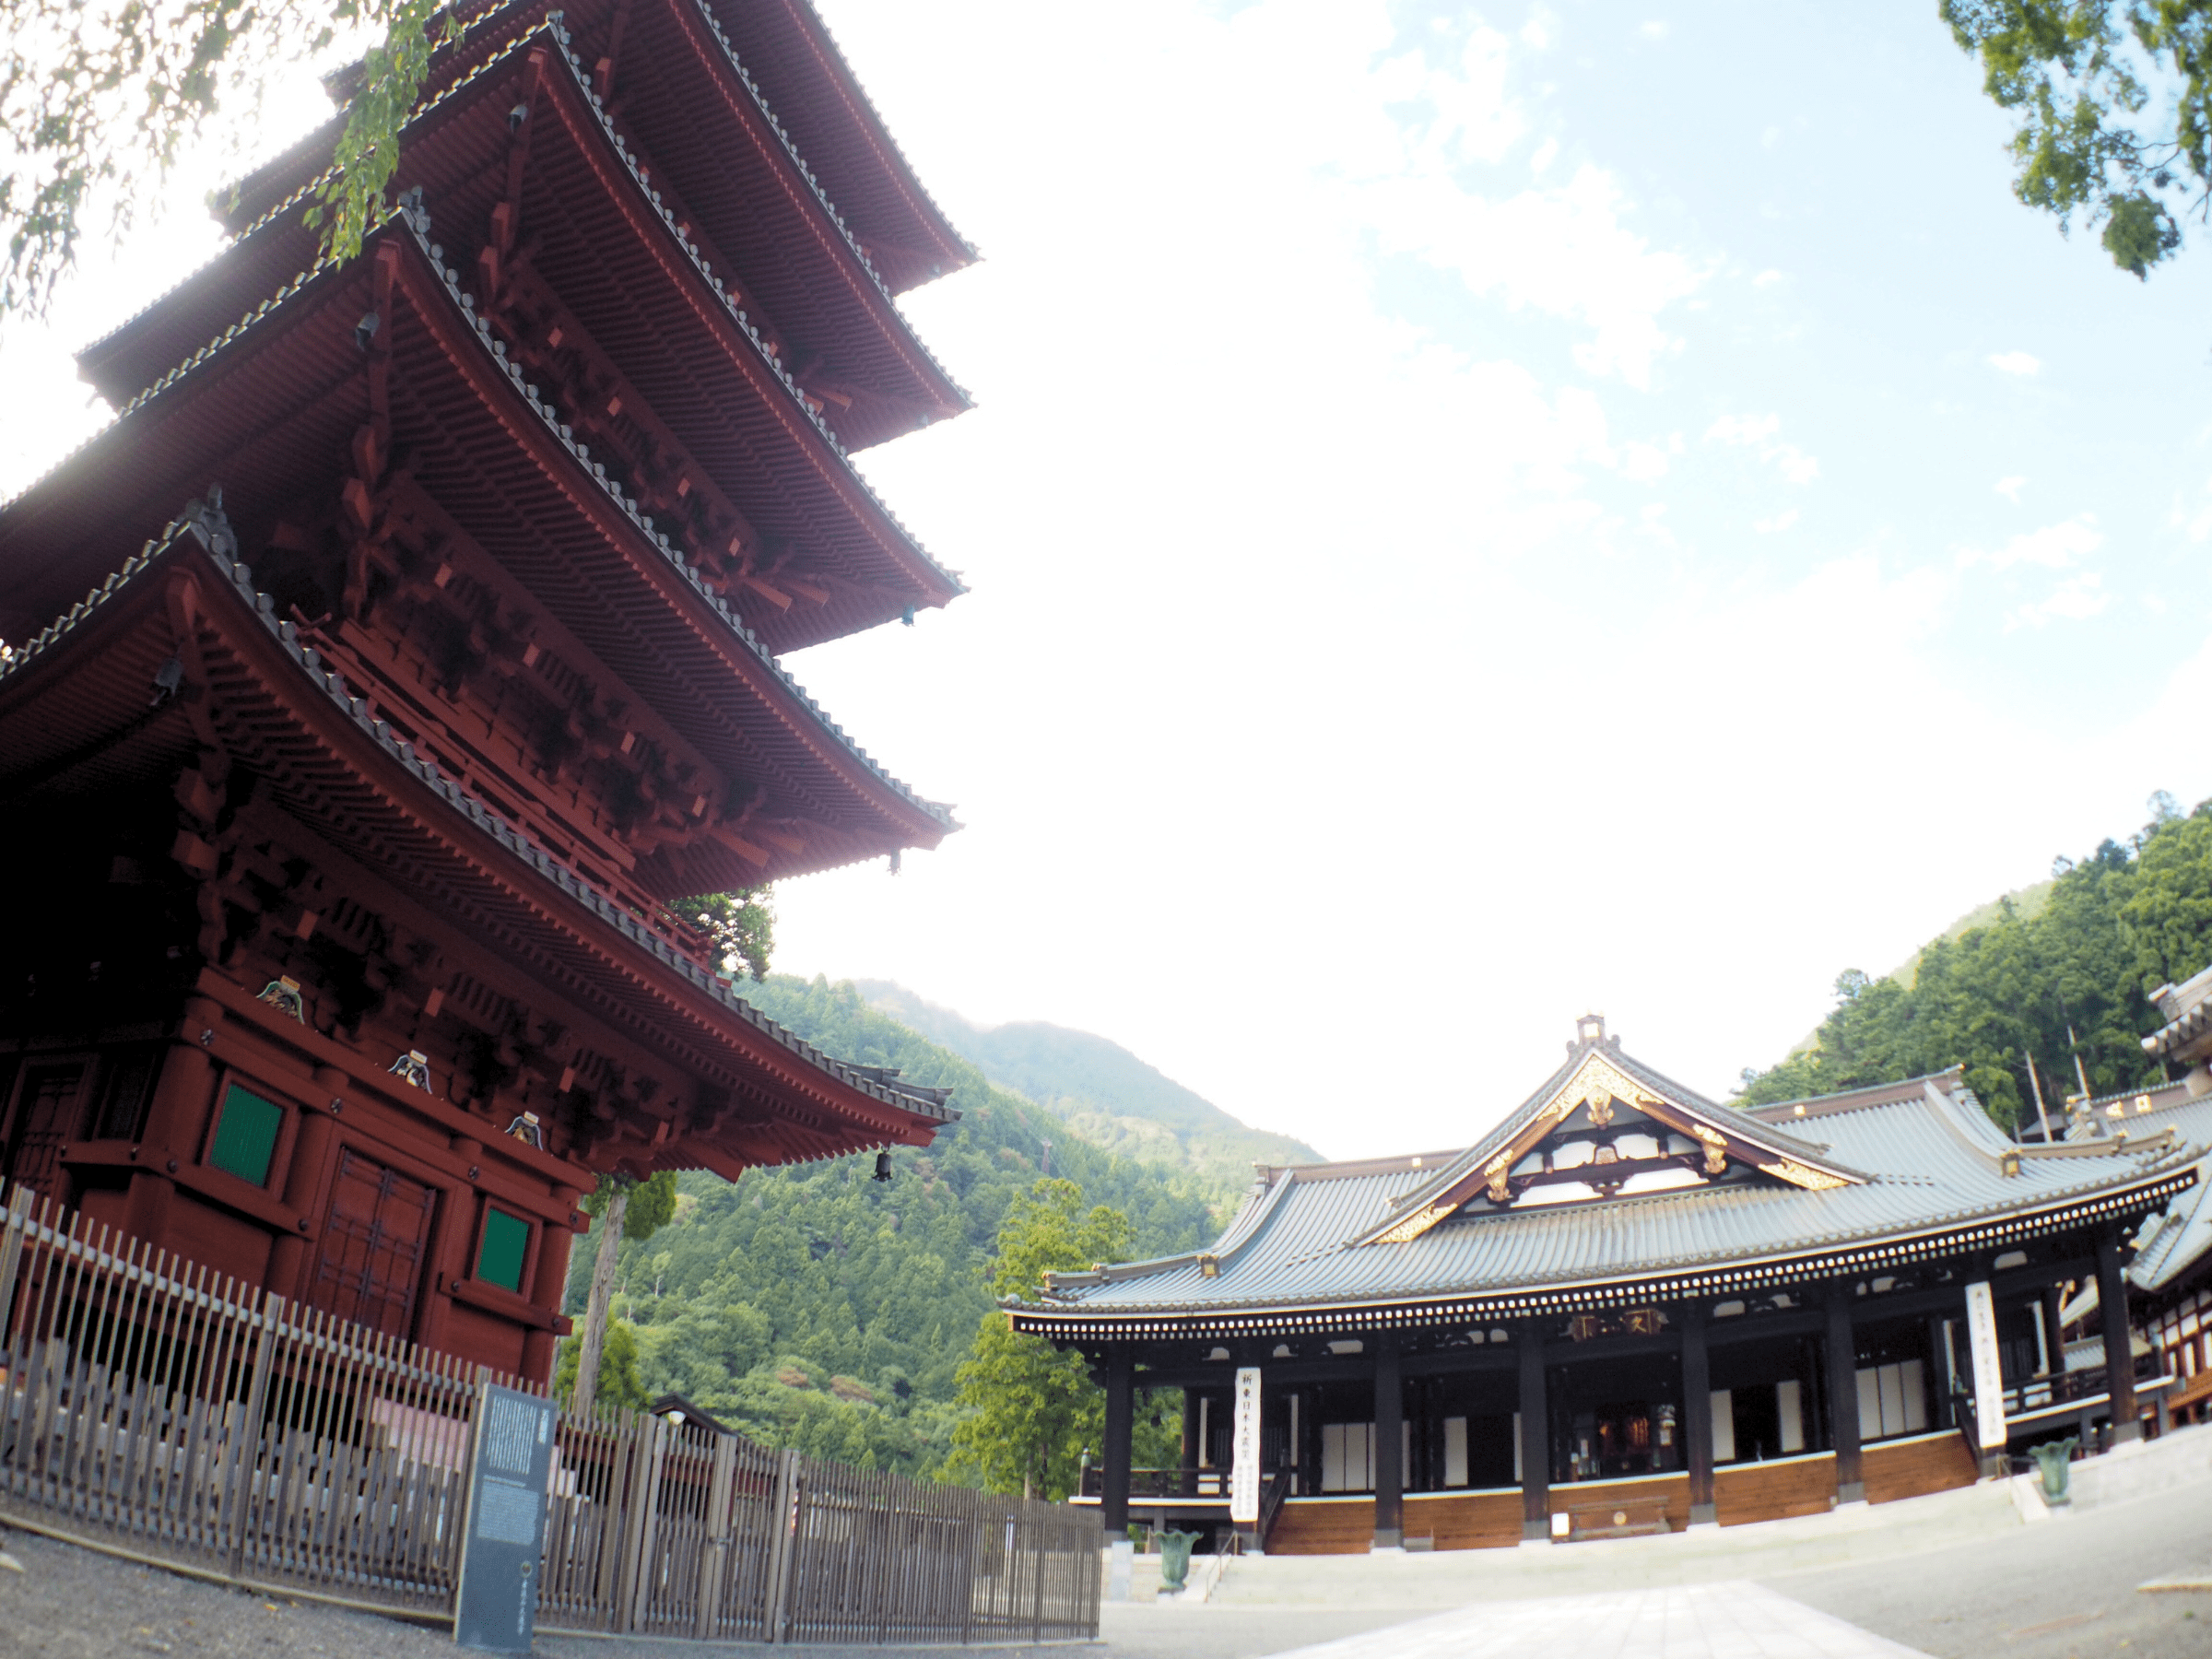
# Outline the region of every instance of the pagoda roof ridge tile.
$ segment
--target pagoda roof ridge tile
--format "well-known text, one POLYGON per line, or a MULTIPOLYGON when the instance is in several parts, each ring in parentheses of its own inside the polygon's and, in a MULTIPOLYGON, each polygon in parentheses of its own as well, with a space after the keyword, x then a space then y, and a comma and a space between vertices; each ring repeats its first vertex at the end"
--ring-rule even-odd
MULTIPOLYGON (((959 382, 904 316, 883 277, 835 206, 816 172, 806 164, 793 137, 771 107, 764 89, 743 64, 735 47, 707 0, 691 0, 706 27, 721 47, 729 65, 779 138, 800 176, 806 180, 821 207, 825 210, 847 247, 886 303, 890 306, 910 337, 930 364, 969 407, 974 406, 972 395, 959 382)), ((976 252, 955 229, 953 233, 972 256, 976 252)), ((571 63, 582 67, 571 52, 571 63)), ((654 196, 655 206, 660 206, 659 198, 654 196)), ((952 229, 948 220, 945 221, 947 229, 952 229)), ((933 199, 930 204, 933 209, 937 208, 933 199)), ((945 216, 937 209, 940 219, 945 216)), ((900 153, 902 164, 906 159, 900 153)))
MULTIPOLYGON (((693 240, 681 230, 674 215, 653 187, 636 155, 616 125, 601 96, 590 87, 588 75, 565 29, 548 22, 564 61, 580 90, 648 205, 720 300, 809 422, 828 442, 853 479, 859 482, 874 503, 932 568, 959 587, 958 577, 936 562, 850 461, 849 453, 834 429, 809 399, 745 311, 738 307, 693 240)), ((870 265, 867 272, 888 301, 891 298, 870 265)), ((789 149, 789 137, 778 124, 775 129, 789 149)), ((850 244, 852 239, 840 221, 840 229, 850 244)), ((929 361, 945 372, 933 355, 929 361)), ((855 243, 853 251, 865 262, 855 243)), ((959 387, 947 372, 947 382, 959 387)), ((758 101, 761 95, 755 89, 753 94, 758 101)), ((814 185, 818 195, 821 194, 818 184, 814 185)))
MULTIPOLYGON (((410 128, 443 107, 470 85, 544 35, 550 35, 576 84, 641 194, 802 415, 826 442, 849 478, 925 566, 948 584, 955 598, 971 591, 957 571, 939 562, 853 463, 845 445, 773 352, 757 326, 733 300, 695 243, 677 228, 675 218, 657 197, 588 79, 556 12, 467 72, 408 119, 410 128)), ((117 419, 202 362, 316 276, 340 263, 324 257, 293 278, 283 289, 163 375, 118 411, 117 419)), ((239 234, 232 244, 241 243, 301 206, 335 174, 335 166, 299 186, 239 234)), ((406 218, 428 252, 427 212, 422 227, 406 218)), ((462 292, 441 260, 433 260, 457 296, 462 292)), ((394 207, 387 218, 408 214, 404 203, 394 207)), ((162 302, 158 300, 133 317, 133 323, 162 302)), ((70 453, 72 457, 98 438, 98 433, 70 453)), ((131 325, 128 322, 102 337, 103 342, 131 325)))
MULTIPOLYGON (((225 249, 243 242, 299 206, 338 173, 334 165, 324 170, 271 206, 260 217, 233 235, 225 249)), ((408 118, 408 126, 432 113, 526 44, 531 36, 527 33, 460 76, 408 118)), ((88 344, 76 354, 79 358, 98 354, 101 347, 134 328, 206 269, 206 263, 182 276, 161 293, 88 344)), ((463 26, 464 38, 498 15, 527 0, 507 0, 463 26)), ((288 291, 333 262, 320 259, 286 286, 288 291)), ((131 398, 124 409, 135 406, 154 389, 150 386, 131 398)), ((320 129, 294 147, 293 153, 317 141, 320 129)), ((204 356, 210 347, 203 347, 185 361, 189 363, 204 356)), ((215 344, 235 333, 235 328, 227 331, 215 344)), ((221 249, 210 258, 221 258, 221 249)), ((172 368, 165 380, 178 372, 172 368)))
POLYGON ((537 396, 516 364, 492 337, 488 322, 474 310, 461 288, 458 274, 432 253, 426 215, 404 206, 393 216, 404 224, 452 300, 468 321, 479 345, 543 419, 555 439, 563 445, 666 561, 717 616, 739 642, 778 677, 789 693, 837 743, 900 796, 950 830, 959 828, 947 806, 924 799, 890 773, 809 695, 793 675, 744 622, 740 613, 709 585, 695 568, 600 464, 590 461, 587 446, 577 442, 552 404, 537 396))
MULTIPOLYGON (((554 436, 726 627, 730 635, 769 669, 821 729, 876 778, 907 802, 949 830, 961 828, 947 806, 922 796, 889 771, 834 720, 746 624, 738 611, 712 589, 626 492, 563 427, 553 406, 535 394, 519 368, 491 338, 488 323, 469 305, 455 273, 432 253, 425 214, 402 203, 377 229, 402 223, 488 354, 537 412, 554 436)), ((324 260, 303 273, 145 390, 116 414, 117 424, 176 384, 345 262, 324 260)), ((102 428, 49 469, 49 477, 103 437, 110 429, 102 428)))
POLYGON ((353 695, 339 674, 322 665, 320 653, 301 641, 294 623, 277 617, 274 598, 257 589, 219 507, 194 500, 156 537, 30 641, 0 658, 0 682, 12 677, 52 649, 164 555, 188 540, 199 546, 312 683, 356 725, 472 824, 595 915, 725 1008, 820 1071, 885 1104, 949 1124, 960 1115, 946 1104, 895 1088, 868 1074, 882 1068, 848 1065, 796 1036, 712 974, 461 784, 370 712, 366 699, 353 695))
POLYGON ((835 57, 851 88, 916 192, 942 225, 972 261, 982 258, 981 250, 959 230, 926 186, 875 104, 830 26, 811 0, 797 0, 797 4, 806 12, 835 57))

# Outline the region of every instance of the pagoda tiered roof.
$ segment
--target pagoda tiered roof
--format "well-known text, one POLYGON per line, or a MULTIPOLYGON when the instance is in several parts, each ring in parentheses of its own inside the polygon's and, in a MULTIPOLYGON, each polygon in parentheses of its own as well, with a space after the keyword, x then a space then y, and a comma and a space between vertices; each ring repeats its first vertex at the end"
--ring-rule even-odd
MULTIPOLYGON (((21 618, 52 616, 61 606, 53 590, 82 571, 69 552, 115 546, 129 524, 161 517, 155 503, 218 482, 241 529, 265 535, 347 442, 362 410, 343 391, 364 374, 357 319, 371 307, 389 314, 373 344, 390 353, 390 440, 413 487, 407 499, 435 532, 457 530, 487 553, 514 585, 490 597, 501 623, 542 606, 559 632, 527 643, 556 649, 570 674, 598 674, 643 696, 656 721, 629 713, 625 730, 654 740, 671 771, 742 779, 756 797, 677 802, 643 833, 632 880, 655 898, 741 886, 937 842, 954 824, 947 808, 923 800, 891 777, 807 698, 767 648, 572 437, 465 302, 455 273, 438 268, 421 225, 404 214, 377 232, 364 259, 301 282, 145 394, 115 422, 0 519, 0 602, 18 638, 21 618), (224 455, 223 477, 200 477, 209 453, 224 455)), ((521 633, 477 642, 484 655, 512 657, 528 649, 521 633)), ((396 579, 446 591, 432 571, 398 570, 396 579)), ((320 594, 298 617, 310 623, 334 596, 320 594)), ((499 572, 459 566, 483 590, 499 572)), ((448 734, 448 758, 465 767, 457 735, 448 734)), ((435 743, 403 709, 390 713, 435 743)))
MULTIPOLYGON (((787 350, 655 184, 588 81, 585 65, 557 24, 505 43, 444 90, 407 126, 402 175, 438 224, 439 259, 564 422, 743 613, 772 651, 785 652, 942 605, 964 590, 898 522, 853 467, 828 416, 846 414, 808 391, 788 365, 787 350), (515 241, 478 233, 503 215, 515 241)), ((234 322, 238 293, 275 293, 313 269, 317 233, 304 222, 313 189, 304 182, 266 211, 226 253, 148 312, 85 353, 86 371, 111 397, 157 383, 171 364, 234 322)))
MULTIPOLYGON (((647 175, 649 188, 775 342, 847 446, 859 449, 966 410, 970 399, 913 333, 855 235, 772 108, 765 88, 739 59, 716 13, 700 0, 643 0, 554 11, 542 1, 500 6, 477 17, 434 55, 425 102, 436 104, 528 37, 556 28, 593 102, 647 175)), ((336 120, 241 182, 224 209, 229 226, 239 235, 276 213, 303 187, 321 179, 341 126, 336 120)), ((395 175, 395 191, 431 182, 408 158, 395 175)))
POLYGON ((1989 1120, 1956 1069, 1900 1084, 1745 1112, 1702 1097, 1622 1053, 1598 1029, 1544 1086, 1465 1151, 1267 1169, 1222 1237, 1206 1252, 1049 1277, 1044 1298, 1012 1309, 1016 1327, 1073 1341, 1116 1335, 1298 1334, 1387 1325, 1425 1326, 1714 1295, 1892 1270, 1960 1248, 1994 1249, 2093 1220, 2140 1216, 2191 1190, 2203 1150, 2172 1133, 2048 1147, 2015 1145, 1989 1120), (1683 1173, 1642 1191, 1604 1191, 1607 1177, 1630 1168, 1654 1174, 1671 1157, 1683 1173), (1569 1181, 1600 1184, 1582 1198, 1547 1183, 1569 1181), (1685 1123, 1688 1151, 1676 1158, 1666 1147, 1685 1123), (1641 1163, 1628 1143, 1657 1142, 1641 1163), (1585 1154, 1618 1147, 1619 1160, 1585 1154))
POLYGON ((595 1145, 562 1149, 598 1168, 711 1168, 733 1177, 749 1164, 806 1160, 895 1143, 924 1144, 951 1113, 943 1090, 904 1085, 884 1068, 844 1065, 769 1019, 653 924, 593 884, 391 728, 256 588, 224 518, 196 506, 0 666, 0 778, 13 812, 100 795, 130 778, 163 779, 211 743, 247 762, 290 816, 322 836, 339 855, 406 880, 425 932, 466 928, 465 958, 496 959, 500 974, 526 973, 601 1018, 610 1031, 707 1081, 719 1095, 609 1119, 595 1145))
POLYGON ((818 162, 827 193, 842 206, 854 231, 893 293, 900 293, 974 262, 977 253, 926 191, 865 92, 811 0, 712 0, 713 10, 779 108, 788 110, 795 148, 818 162))

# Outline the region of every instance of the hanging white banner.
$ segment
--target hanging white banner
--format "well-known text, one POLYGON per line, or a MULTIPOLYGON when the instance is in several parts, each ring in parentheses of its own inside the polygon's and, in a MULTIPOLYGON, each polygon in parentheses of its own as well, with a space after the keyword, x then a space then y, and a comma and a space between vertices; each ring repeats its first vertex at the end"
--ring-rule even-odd
POLYGON ((1230 1490, 1230 1518, 1233 1524, 1249 1524, 1258 1522, 1260 1484, 1261 1371, 1258 1368, 1240 1368, 1235 1374, 1233 1439, 1230 1490))
POLYGON ((1999 1343, 1992 1288, 1988 1281, 1975 1281, 1966 1285, 1966 1305, 1979 1445, 1985 1451, 2003 1448, 2007 1441, 1999 1343))

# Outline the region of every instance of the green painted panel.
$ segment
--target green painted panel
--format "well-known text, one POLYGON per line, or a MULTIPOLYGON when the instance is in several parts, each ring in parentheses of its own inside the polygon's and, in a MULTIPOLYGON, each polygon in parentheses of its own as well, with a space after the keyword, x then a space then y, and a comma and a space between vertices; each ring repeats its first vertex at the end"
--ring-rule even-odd
POLYGON ((488 1208, 477 1276, 481 1279, 519 1293, 530 1231, 528 1222, 496 1207, 488 1208))
POLYGON ((226 1092, 208 1162, 254 1185, 265 1185, 284 1113, 282 1107, 234 1083, 226 1092))

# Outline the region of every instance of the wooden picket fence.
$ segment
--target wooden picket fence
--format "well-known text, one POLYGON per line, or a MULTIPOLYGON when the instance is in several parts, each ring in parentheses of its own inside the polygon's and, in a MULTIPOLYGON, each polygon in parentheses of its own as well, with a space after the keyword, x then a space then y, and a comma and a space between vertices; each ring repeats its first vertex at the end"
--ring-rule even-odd
MULTIPOLYGON (((119 1236, 18 1188, 0 1219, 0 1521, 218 1581, 450 1623, 457 1575, 464 1484, 479 1382, 530 1385, 309 1310, 119 1236)), ((1101 1589, 1095 1514, 829 1464, 689 1424, 616 1409, 559 1418, 538 1617, 540 1630, 734 1641, 861 1642, 1094 1639, 1101 1589)))

